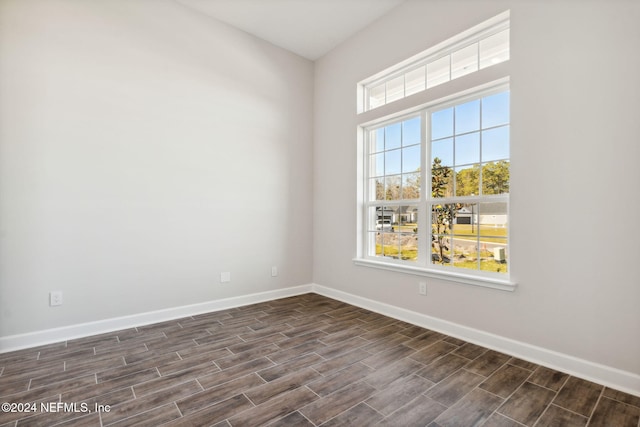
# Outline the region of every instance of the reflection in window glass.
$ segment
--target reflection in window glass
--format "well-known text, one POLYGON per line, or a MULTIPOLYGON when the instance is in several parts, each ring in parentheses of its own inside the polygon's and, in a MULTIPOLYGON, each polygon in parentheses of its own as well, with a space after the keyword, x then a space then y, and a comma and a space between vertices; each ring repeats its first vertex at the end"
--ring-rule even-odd
POLYGON ((400 76, 386 82, 386 103, 389 103, 404 97, 404 76, 400 76))
POLYGON ((385 104, 385 84, 382 84, 375 87, 369 89, 368 94, 369 92, 369 109, 373 109, 385 104))
POLYGON ((429 88, 436 86, 449 81, 450 79, 450 56, 448 55, 446 56, 427 64, 427 81, 426 85, 428 89, 429 88))
POLYGON ((453 79, 458 78, 476 71, 478 70, 478 43, 474 43, 474 44, 454 52, 451 55, 451 78, 453 79))
POLYGON ((409 96, 419 92, 425 90, 425 65, 415 70, 407 72, 405 75, 405 96, 409 96))
POLYGON ((509 60, 510 51, 509 44, 509 29, 508 29, 484 39, 479 42, 480 69, 481 69, 509 60))

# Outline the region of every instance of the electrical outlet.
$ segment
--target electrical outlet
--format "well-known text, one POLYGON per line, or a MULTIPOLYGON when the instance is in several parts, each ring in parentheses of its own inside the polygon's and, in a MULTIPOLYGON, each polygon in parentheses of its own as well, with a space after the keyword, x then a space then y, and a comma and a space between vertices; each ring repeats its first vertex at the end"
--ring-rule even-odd
POLYGON ((419 294, 421 295, 425 295, 426 297, 427 291, 427 283, 425 282, 419 282, 419 294))
POLYGON ((50 306, 59 306, 63 304, 63 295, 62 291, 51 291, 50 294, 50 306))
POLYGON ((220 282, 222 283, 226 283, 231 281, 231 273, 229 272, 222 272, 220 278, 220 282))
POLYGON ((278 276, 278 270, 277 266, 272 266, 271 271, 271 276, 274 277, 278 276))

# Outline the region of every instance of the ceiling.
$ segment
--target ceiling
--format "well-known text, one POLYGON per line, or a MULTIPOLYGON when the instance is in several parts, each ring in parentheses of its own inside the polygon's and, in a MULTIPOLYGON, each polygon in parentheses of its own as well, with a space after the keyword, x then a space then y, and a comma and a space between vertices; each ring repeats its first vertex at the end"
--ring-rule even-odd
POLYGON ((316 60, 342 42, 406 0, 177 0, 181 3, 269 42, 311 60, 316 60))

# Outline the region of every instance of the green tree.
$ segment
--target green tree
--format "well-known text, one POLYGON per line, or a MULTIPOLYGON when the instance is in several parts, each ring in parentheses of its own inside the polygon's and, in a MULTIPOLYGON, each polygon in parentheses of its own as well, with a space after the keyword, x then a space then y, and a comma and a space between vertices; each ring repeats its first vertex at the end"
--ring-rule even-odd
MULTIPOLYGON (((487 162, 482 168, 482 194, 487 195, 509 193, 509 161, 487 162)), ((456 196, 467 196, 480 194, 479 192, 480 168, 478 164, 458 171, 455 176, 456 184, 456 196)))
POLYGON ((478 164, 473 166, 465 169, 459 170, 456 174, 456 196, 468 196, 474 194, 479 194, 479 168, 478 164))
POLYGON ((495 194, 509 193, 509 181, 510 177, 509 168, 509 161, 490 162, 484 165, 482 171, 482 190, 484 195, 495 194))

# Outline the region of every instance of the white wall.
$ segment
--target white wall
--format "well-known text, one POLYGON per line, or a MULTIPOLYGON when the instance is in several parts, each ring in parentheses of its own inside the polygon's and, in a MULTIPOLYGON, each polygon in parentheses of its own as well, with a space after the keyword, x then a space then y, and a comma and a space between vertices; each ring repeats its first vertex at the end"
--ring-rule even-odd
POLYGON ((638 375, 640 371, 640 280, 636 268, 640 261, 640 227, 636 225, 639 212, 640 158, 640 82, 637 71, 640 67, 640 3, 628 1, 549 2, 464 0, 435 2, 409 1, 316 62, 314 152, 314 283, 476 329, 638 375), (425 278, 352 265, 356 252, 356 82, 417 53, 509 8, 511 12, 511 59, 512 122, 511 273, 520 286, 513 293, 428 279, 428 297, 418 297, 417 283, 425 278))
POLYGON ((312 120, 313 64, 169 0, 120 0, 98 1, 54 0, 1 0, 0 13, 0 337, 311 283, 312 273, 312 120), (64 305, 52 309, 48 306, 49 290, 63 290, 64 305), (221 271, 231 271, 232 281, 221 286, 218 279, 221 271), (279 266, 279 277, 271 278, 271 265, 279 266))

